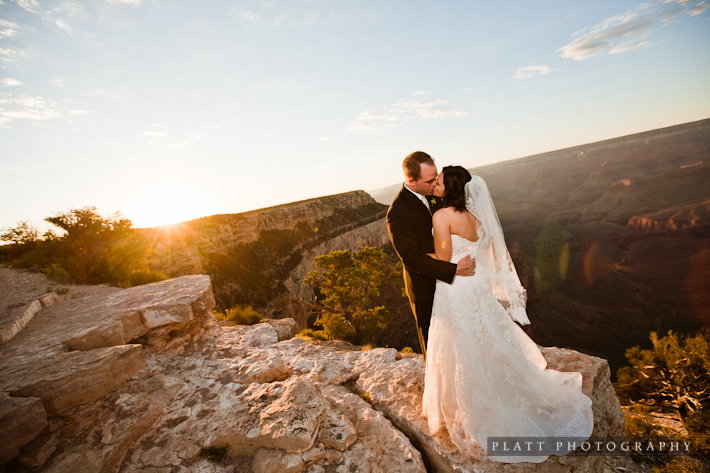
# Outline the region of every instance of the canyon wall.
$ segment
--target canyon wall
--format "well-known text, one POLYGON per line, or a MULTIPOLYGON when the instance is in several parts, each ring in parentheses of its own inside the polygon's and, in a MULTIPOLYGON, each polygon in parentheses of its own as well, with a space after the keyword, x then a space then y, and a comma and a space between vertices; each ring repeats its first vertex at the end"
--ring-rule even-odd
POLYGON ((333 249, 356 248, 359 241, 362 245, 385 244, 380 226, 387 208, 362 191, 354 191, 237 214, 213 216, 173 225, 144 230, 144 236, 154 243, 154 251, 151 262, 153 269, 161 270, 171 276, 191 274, 209 274, 212 278, 218 308, 225 309, 237 304, 256 306, 272 315, 285 316, 288 311, 279 299, 289 295, 288 287, 294 288, 294 274, 302 274, 301 266, 310 268, 312 258, 333 249))

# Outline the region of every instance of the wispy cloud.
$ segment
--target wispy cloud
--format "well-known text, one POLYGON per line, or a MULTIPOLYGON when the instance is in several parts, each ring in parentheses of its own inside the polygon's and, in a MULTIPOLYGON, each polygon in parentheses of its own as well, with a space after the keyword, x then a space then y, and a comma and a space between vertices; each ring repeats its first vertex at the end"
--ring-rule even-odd
POLYGON ((71 17, 86 17, 84 7, 80 4, 70 1, 64 1, 54 8, 48 11, 55 14, 60 14, 71 17))
POLYGON ((275 2, 262 2, 258 5, 252 5, 256 8, 246 9, 236 7, 231 10, 232 17, 242 22, 253 25, 264 26, 272 26, 277 28, 286 27, 305 27, 314 25, 320 22, 325 18, 332 18, 333 15, 328 13, 327 3, 311 2, 307 2, 306 8, 294 8, 284 7, 285 2, 281 3, 275 2))
POLYGON ((515 74, 515 79, 527 79, 533 77, 537 75, 544 75, 554 71, 550 66, 544 65, 532 65, 530 66, 520 67, 515 74))
POLYGON ((151 144, 164 144, 165 140, 169 135, 168 130, 168 126, 162 123, 154 123, 151 130, 145 131, 142 132, 142 135, 148 138, 148 142, 151 144))
POLYGON ((181 141, 174 142, 169 144, 168 147, 171 150, 175 150, 186 147, 194 145, 196 141, 203 137, 203 134, 198 132, 189 132, 185 138, 181 141))
POLYGON ((66 21, 62 19, 57 19, 56 21, 55 19, 55 24, 62 30, 71 35, 73 33, 73 29, 70 24, 66 21))
POLYGON ((19 30, 19 26, 15 23, 8 20, 2 19, 0 17, 0 38, 6 38, 14 36, 19 30))
POLYGON ((646 2, 640 4, 634 9, 611 17, 594 26, 575 33, 576 38, 558 50, 561 57, 581 61, 605 52, 609 54, 615 54, 651 45, 649 36, 655 30, 678 20, 681 14, 694 15, 703 13, 708 7, 708 1, 703 1, 698 3, 694 0, 667 0, 646 2))
POLYGON ((702 2, 688 10, 687 13, 692 16, 698 15, 703 13, 710 7, 710 3, 707 1, 702 1, 702 2))
POLYGON ((19 6, 29 12, 38 14, 39 12, 39 4, 37 0, 15 0, 18 6, 19 6))
POLYGON ((70 35, 74 34, 75 29, 74 26, 75 20, 84 20, 88 19, 85 9, 81 4, 70 1, 63 1, 53 8, 45 11, 42 15, 42 19, 54 24, 63 31, 70 35))
POLYGON ((171 131, 169 125, 164 123, 153 123, 151 129, 140 133, 144 136, 147 137, 149 144, 164 146, 173 151, 193 145, 199 140, 208 134, 210 129, 216 128, 215 126, 209 125, 202 126, 202 131, 198 130, 194 130, 183 133, 171 131))
POLYGON ((4 48, 0 48, 0 62, 7 64, 15 62, 19 59, 27 56, 27 52, 20 50, 16 50, 4 48))
POLYGON ((619 40, 647 33, 659 24, 654 14, 646 14, 639 17, 634 13, 628 12, 624 14, 609 18, 558 50, 561 57, 582 60, 590 58, 600 53, 614 49, 619 44, 619 40))
POLYGON ((40 121, 62 117, 62 111, 55 101, 38 96, 36 97, 22 95, 18 96, 8 93, 0 94, 0 123, 6 124, 13 120, 22 119, 26 119, 36 121, 40 121))
POLYGON ((469 110, 456 109, 452 107, 449 100, 439 99, 427 100, 422 92, 416 92, 412 95, 417 98, 404 98, 389 106, 380 107, 363 111, 358 116, 347 128, 349 131, 384 134, 401 125, 404 120, 418 119, 428 119, 448 117, 456 117, 468 114, 469 110))
POLYGON ((238 11, 240 12, 235 12, 236 16, 241 19, 250 22, 256 22, 260 20, 261 19, 261 15, 257 13, 255 13, 251 11, 238 11))
POLYGON ((611 55, 620 53, 635 49, 641 48, 649 45, 649 41, 646 37, 642 39, 635 39, 619 45, 609 50, 609 54, 611 55))
POLYGON ((1 81, 4 86, 10 87, 23 85, 24 84, 20 81, 16 79, 12 78, 5 78, 1 81))

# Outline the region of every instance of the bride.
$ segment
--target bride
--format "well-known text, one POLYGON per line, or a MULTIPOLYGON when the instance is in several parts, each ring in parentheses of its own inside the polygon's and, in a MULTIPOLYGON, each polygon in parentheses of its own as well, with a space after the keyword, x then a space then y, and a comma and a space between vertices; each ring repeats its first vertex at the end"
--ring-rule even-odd
MULTIPOLYGON (((485 182, 478 176, 473 176, 461 166, 446 166, 438 177, 434 195, 442 198, 444 207, 433 214, 435 258, 455 263, 468 254, 477 261, 475 276, 456 278, 452 284, 437 282, 428 340, 423 407, 432 434, 445 427, 452 441, 462 453, 475 457, 484 457, 489 437, 590 437, 593 427, 592 401, 581 391, 582 374, 546 370, 546 362, 537 346, 515 322, 530 324, 525 309, 526 296, 508 252, 495 208, 485 182)), ((545 461, 546 456, 489 456, 492 460, 511 463, 545 461)))

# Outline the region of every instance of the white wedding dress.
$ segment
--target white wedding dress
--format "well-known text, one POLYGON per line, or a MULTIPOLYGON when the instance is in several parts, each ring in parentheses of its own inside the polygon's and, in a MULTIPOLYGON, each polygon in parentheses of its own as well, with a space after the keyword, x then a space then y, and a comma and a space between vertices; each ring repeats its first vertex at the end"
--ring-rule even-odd
MULTIPOLYGON (((491 235, 486 234, 486 227, 482 223, 478 228, 479 241, 473 242, 452 234, 452 263, 468 255, 477 260, 476 275, 469 277, 456 277, 453 284, 437 282, 428 340, 423 408, 432 435, 445 426, 452 441, 461 452, 475 458, 486 456, 487 437, 589 437, 593 429, 592 401, 581 391, 582 379, 581 373, 546 370, 546 362, 537 346, 514 321, 512 316, 523 323, 528 322, 524 309, 524 289, 519 286, 516 297, 505 297, 509 306, 507 310, 499 303, 501 274, 511 270, 520 285, 506 249, 509 268, 493 272, 496 265, 491 263, 491 235)), ((489 456, 492 460, 511 463, 544 461, 548 456, 489 456)), ((483 217, 483 223, 494 225, 492 217, 487 219, 474 209, 474 215, 483 217)))

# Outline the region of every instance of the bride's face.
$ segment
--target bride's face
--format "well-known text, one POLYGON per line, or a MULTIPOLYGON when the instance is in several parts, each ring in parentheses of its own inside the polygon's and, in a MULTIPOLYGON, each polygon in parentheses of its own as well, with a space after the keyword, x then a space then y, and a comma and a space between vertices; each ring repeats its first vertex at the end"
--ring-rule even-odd
POLYGON ((445 189, 444 182, 444 174, 442 171, 437 177, 436 181, 436 185, 433 190, 433 195, 437 197, 442 197, 444 193, 445 189))

